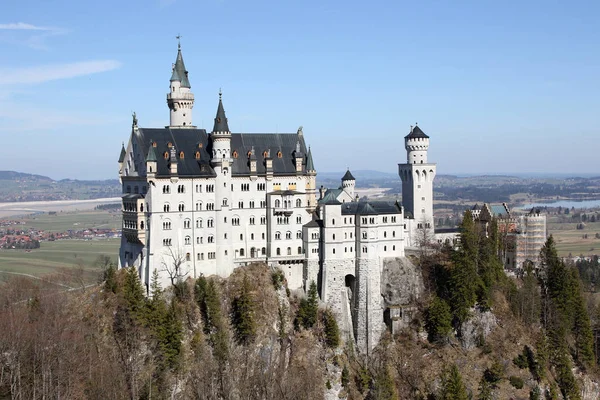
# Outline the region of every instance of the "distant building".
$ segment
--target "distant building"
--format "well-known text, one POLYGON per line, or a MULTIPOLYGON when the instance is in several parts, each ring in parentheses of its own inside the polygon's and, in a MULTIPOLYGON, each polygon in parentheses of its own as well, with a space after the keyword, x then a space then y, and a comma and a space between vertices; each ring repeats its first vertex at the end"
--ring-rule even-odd
POLYGON ((479 222, 485 235, 489 235, 489 227, 492 219, 496 219, 501 239, 505 242, 502 256, 505 268, 511 270, 523 268, 525 262, 529 261, 536 267, 539 263, 539 253, 545 242, 547 237, 546 226, 546 215, 541 213, 539 209, 532 209, 529 213, 522 215, 514 215, 510 210, 507 203, 497 204, 489 204, 485 203, 480 207, 476 204, 471 210, 474 220, 479 222))

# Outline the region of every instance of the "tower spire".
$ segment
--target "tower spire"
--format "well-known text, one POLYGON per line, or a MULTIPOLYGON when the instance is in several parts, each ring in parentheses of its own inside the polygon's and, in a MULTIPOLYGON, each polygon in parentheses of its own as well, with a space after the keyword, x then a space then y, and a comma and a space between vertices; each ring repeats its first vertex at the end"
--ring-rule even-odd
POLYGON ((172 68, 172 74, 170 80, 170 89, 167 95, 167 101, 170 111, 170 127, 193 127, 192 122, 192 111, 194 104, 194 96, 191 91, 191 87, 188 76, 188 72, 185 67, 182 54, 180 40, 182 35, 177 35, 176 38, 178 41, 178 48, 176 60, 172 68))
POLYGON ((213 133, 218 132, 229 132, 228 121, 226 117, 222 101, 222 92, 220 88, 219 93, 219 100, 217 112, 214 121, 213 133))

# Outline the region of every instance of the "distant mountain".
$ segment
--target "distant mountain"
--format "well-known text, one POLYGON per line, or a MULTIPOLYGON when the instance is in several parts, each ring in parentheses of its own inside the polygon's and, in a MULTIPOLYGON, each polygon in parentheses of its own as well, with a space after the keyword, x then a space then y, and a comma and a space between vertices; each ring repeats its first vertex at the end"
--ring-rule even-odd
POLYGON ((26 179, 31 180, 54 181, 50 178, 45 176, 33 174, 24 173, 13 171, 0 171, 0 180, 17 180, 26 179))
POLYGON ((0 191, 0 202, 38 201, 59 200, 92 199, 110 197, 117 197, 121 195, 121 186, 118 180, 114 179, 106 180, 82 180, 64 179, 57 181, 45 176, 18 172, 14 171, 0 171, 0 187, 2 187, 2 191, 0 191))
MULTIPOLYGON (((381 180, 394 179, 399 178, 397 173, 384 172, 372 170, 351 170, 352 175, 358 180, 364 179, 373 180, 381 180)), ((335 179, 340 180, 344 175, 346 171, 340 172, 318 172, 318 178, 325 180, 326 179, 335 179)))

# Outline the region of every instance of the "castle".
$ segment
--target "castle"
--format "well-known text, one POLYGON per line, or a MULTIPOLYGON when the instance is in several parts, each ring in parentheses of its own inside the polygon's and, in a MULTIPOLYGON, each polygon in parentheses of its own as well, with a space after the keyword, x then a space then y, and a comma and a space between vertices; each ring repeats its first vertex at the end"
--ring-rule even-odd
POLYGON ((235 267, 261 261, 284 272, 289 289, 307 289, 312 281, 317 282, 320 297, 335 313, 343 331, 355 340, 359 348, 368 350, 376 344, 383 329, 384 306, 381 294, 381 279, 384 260, 403 258, 407 247, 417 247, 422 232, 433 234, 433 183, 437 166, 427 160, 429 137, 416 125, 405 138, 407 161, 399 165, 399 175, 402 181, 402 203, 375 201, 360 202, 354 193, 356 182, 350 171, 345 174, 338 189, 317 189, 315 168, 310 148, 306 144, 302 127, 294 133, 249 134, 231 132, 220 92, 213 128, 210 132, 195 126, 192 117, 194 97, 180 47, 171 74, 167 103, 170 111, 170 125, 164 128, 141 128, 134 113, 130 138, 119 156, 119 172, 123 190, 123 231, 119 259, 119 267, 135 266, 148 291, 152 274, 156 270, 163 286, 183 279, 210 275, 229 276, 235 267))

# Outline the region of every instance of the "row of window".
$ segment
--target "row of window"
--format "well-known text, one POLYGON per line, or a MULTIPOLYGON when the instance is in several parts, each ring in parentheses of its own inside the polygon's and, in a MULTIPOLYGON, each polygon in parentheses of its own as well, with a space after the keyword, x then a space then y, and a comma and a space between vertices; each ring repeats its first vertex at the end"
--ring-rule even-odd
MULTIPOLYGON (((129 184, 126 188, 126 193, 130 194, 132 193, 132 189, 130 185, 129 184)), ((139 194, 139 188, 138 186, 134 186, 133 189, 133 193, 135 194, 139 194)), ((146 194, 147 192, 147 188, 148 187, 144 186, 142 188, 142 194, 146 194)))
MULTIPOLYGON (((283 207, 286 208, 291 208, 292 206, 292 200, 285 200, 284 199, 283 204, 280 199, 276 199, 275 202, 275 208, 281 208, 282 203, 283 205, 283 207)), ((296 199, 296 207, 302 207, 302 203, 301 199, 296 199)))
MULTIPOLYGON (((287 231, 285 235, 285 238, 288 239, 292 239, 292 232, 288 231, 287 231)), ((280 240, 281 238, 281 232, 277 231, 275 234, 275 238, 276 240, 280 240)), ((296 234, 296 239, 302 239, 302 232, 300 231, 299 230, 296 234)))

